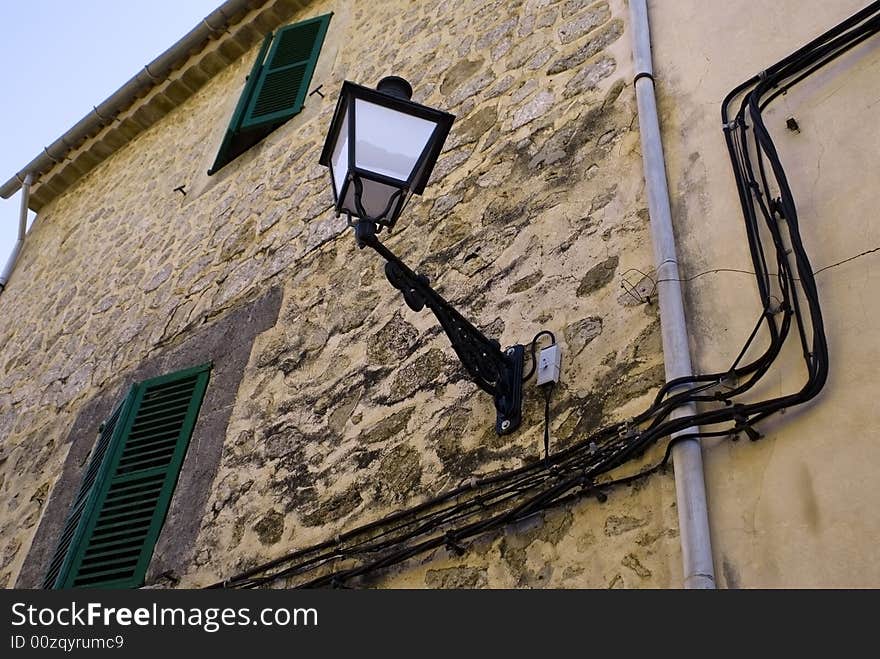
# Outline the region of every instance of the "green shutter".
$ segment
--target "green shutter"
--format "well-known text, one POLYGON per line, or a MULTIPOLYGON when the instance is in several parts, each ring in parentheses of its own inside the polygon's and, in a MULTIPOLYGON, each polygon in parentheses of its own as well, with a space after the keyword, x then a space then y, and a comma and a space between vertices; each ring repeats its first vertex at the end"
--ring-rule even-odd
POLYGON ((275 124, 286 120, 301 112, 332 13, 283 28, 277 32, 268 56, 260 72, 256 87, 248 103, 247 109, 240 128, 246 130, 267 124, 275 124))
POLYGON ((208 172, 209 175, 217 171, 230 160, 229 153, 234 139, 240 128, 242 119, 245 111, 256 87, 261 68, 272 39, 272 32, 265 37, 258 55, 246 80, 245 87, 239 99, 215 160, 208 172))
POLYGON ((266 37, 249 76, 212 167, 207 172, 211 175, 259 142, 279 126, 302 110, 332 13, 282 28, 266 37))
MULTIPOLYGON (((55 582, 55 587, 84 587, 125 588, 142 586, 153 550, 163 524, 207 384, 210 364, 135 384, 110 429, 107 423, 98 441, 111 434, 92 485, 67 548, 63 549, 64 537, 56 555, 63 550, 65 557, 55 582)), ((79 493, 87 487, 88 472, 98 457, 97 447, 79 493)))
POLYGON ((96 444, 93 449, 76 497, 66 520, 61 537, 54 553, 43 583, 44 588, 54 588, 61 573, 67 573, 69 566, 68 556, 71 545, 76 543, 77 530, 81 531, 81 522, 84 510, 92 508, 94 487, 101 472, 102 465, 119 419, 126 405, 130 406, 131 392, 101 426, 96 444))

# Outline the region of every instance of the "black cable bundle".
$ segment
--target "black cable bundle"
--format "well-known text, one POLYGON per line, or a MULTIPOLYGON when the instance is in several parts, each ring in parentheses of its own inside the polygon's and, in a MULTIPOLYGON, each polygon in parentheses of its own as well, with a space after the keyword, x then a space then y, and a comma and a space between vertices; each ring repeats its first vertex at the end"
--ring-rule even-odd
POLYGON ((828 375, 828 352, 815 278, 800 233, 796 205, 774 144, 762 118, 762 111, 781 94, 880 30, 880 1, 874 3, 731 91, 722 104, 722 122, 739 195, 762 308, 754 329, 729 371, 677 379, 663 385, 650 408, 628 422, 613 424, 532 464, 477 480, 418 505, 360 527, 318 545, 302 549, 244 572, 210 587, 255 588, 282 579, 298 587, 334 587, 442 546, 456 553, 464 552, 463 542, 571 499, 592 495, 604 501, 604 488, 633 481, 656 471, 667 463, 673 443, 669 441, 662 461, 638 473, 598 483, 599 479, 674 433, 694 427, 703 429, 675 439, 734 436, 744 431, 752 440, 761 438, 754 425, 780 410, 809 401, 821 391, 828 375), (757 402, 742 402, 742 395, 755 386, 773 364, 795 324, 808 377, 798 392, 757 402), (770 341, 763 353, 746 364, 741 363, 764 325, 770 341), (670 413, 686 402, 700 403, 700 413, 670 420, 670 413), (741 104, 731 121, 729 109, 738 97, 741 104), (775 272, 767 264, 775 260, 775 272))

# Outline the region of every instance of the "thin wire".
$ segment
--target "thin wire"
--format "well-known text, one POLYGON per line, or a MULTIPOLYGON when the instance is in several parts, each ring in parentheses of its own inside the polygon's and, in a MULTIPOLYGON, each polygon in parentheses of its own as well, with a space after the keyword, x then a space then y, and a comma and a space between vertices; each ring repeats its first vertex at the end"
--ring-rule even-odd
POLYGON ((531 364, 529 372, 523 376, 522 381, 525 382, 529 380, 536 371, 537 363, 536 350, 539 339, 545 335, 549 337, 551 341, 550 345, 556 345, 556 339, 554 333, 548 330, 542 330, 536 334, 530 343, 531 364))
MULTIPOLYGON (((659 283, 676 281, 686 283, 710 274, 725 273, 735 273, 756 276, 756 271, 732 268, 715 268, 703 271, 691 276, 682 278, 664 278, 655 280, 649 275, 644 275, 644 277, 651 281, 653 286, 649 297, 652 297, 656 292, 659 283)), ((852 261, 874 253, 880 252, 880 246, 878 246, 825 266, 813 271, 814 276, 852 261)), ((626 282, 627 286, 638 295, 637 289, 632 283, 627 280, 621 280, 626 282)), ((642 302, 646 302, 645 298, 637 297, 638 301, 642 302)), ((801 281, 795 276, 794 281, 801 281)), ((773 276, 779 276, 779 273, 773 276)))
POLYGON ((550 402, 555 383, 556 382, 550 382, 540 386, 543 391, 545 401, 544 416, 544 458, 545 460, 549 459, 550 427, 550 402))

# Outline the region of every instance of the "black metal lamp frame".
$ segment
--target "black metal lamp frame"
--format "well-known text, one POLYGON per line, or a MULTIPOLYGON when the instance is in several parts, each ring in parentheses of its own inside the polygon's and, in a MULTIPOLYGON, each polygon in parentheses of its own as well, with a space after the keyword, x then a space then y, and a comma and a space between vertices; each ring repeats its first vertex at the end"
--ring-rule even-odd
MULTIPOLYGON (((319 162, 330 169, 334 204, 337 214, 353 214, 355 209, 345 207, 350 190, 354 187, 353 198, 361 195, 364 180, 379 183, 398 189, 390 198, 384 211, 369 219, 379 227, 388 227, 389 232, 398 219, 412 194, 421 195, 426 185, 455 117, 451 114, 409 101, 413 90, 407 81, 396 76, 388 76, 379 81, 375 90, 347 81, 343 82, 339 99, 319 162), (434 123, 435 128, 406 180, 401 180, 356 166, 356 153, 357 99, 434 123), (334 181, 335 175, 332 159, 333 148, 342 131, 347 111, 347 131, 348 169, 338 192, 334 181)), ((361 206, 358 199, 355 206, 361 206)))
MULTIPOLYGON (((500 435, 511 433, 521 425, 524 360, 525 349, 522 344, 514 344, 502 352, 499 341, 488 338, 459 313, 456 309, 431 287, 428 278, 424 275, 415 273, 382 243, 376 235, 378 228, 376 223, 368 219, 362 219, 354 225, 358 247, 369 246, 386 260, 385 273, 391 285, 401 292, 407 305, 417 313, 427 306, 436 316, 466 371, 480 388, 493 396, 496 409, 496 432, 500 435)), ((356 195, 355 199, 359 206, 361 201, 356 195)))
POLYGON ((525 346, 516 344, 502 351, 499 342, 486 337, 430 286, 428 278, 411 270, 377 238, 377 233, 385 226, 390 231, 401 213, 410 195, 422 193, 454 119, 453 115, 411 102, 412 89, 408 82, 396 76, 382 78, 375 91, 345 80, 319 163, 329 168, 336 212, 347 215, 349 225, 354 227, 358 248, 369 246, 386 260, 385 273, 390 283, 401 292, 407 305, 417 313, 427 306, 436 316, 466 371, 477 385, 493 397, 496 409, 496 431, 499 435, 513 432, 521 425, 524 360, 525 346), (399 180, 356 167, 356 103, 358 99, 433 122, 436 126, 406 180, 399 180), (364 184, 366 180, 398 188, 389 198, 385 209, 372 217, 365 209, 363 202, 364 184), (333 169, 332 152, 341 133, 346 112, 348 117, 348 169, 338 192, 333 169), (349 191, 355 208, 349 205, 349 191))

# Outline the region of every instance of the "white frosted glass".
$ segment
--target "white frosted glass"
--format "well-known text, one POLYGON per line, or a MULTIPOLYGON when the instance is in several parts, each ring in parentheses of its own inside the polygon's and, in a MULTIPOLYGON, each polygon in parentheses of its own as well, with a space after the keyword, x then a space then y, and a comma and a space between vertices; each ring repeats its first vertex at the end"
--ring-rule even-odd
POLYGON ((355 155, 357 167, 401 180, 407 180, 436 126, 434 122, 412 116, 359 99, 355 99, 356 135, 355 155))
POLYGON ((348 111, 346 110, 332 155, 332 165, 334 182, 337 198, 338 198, 344 181, 348 171, 348 111))
MULTIPOLYGON (((386 211, 389 201, 398 188, 366 179, 361 179, 363 186, 363 192, 361 196, 361 203, 364 209, 370 217, 377 218, 386 211)), ((348 190, 342 208, 349 211, 356 216, 358 215, 354 199, 354 186, 350 185, 348 190)))

